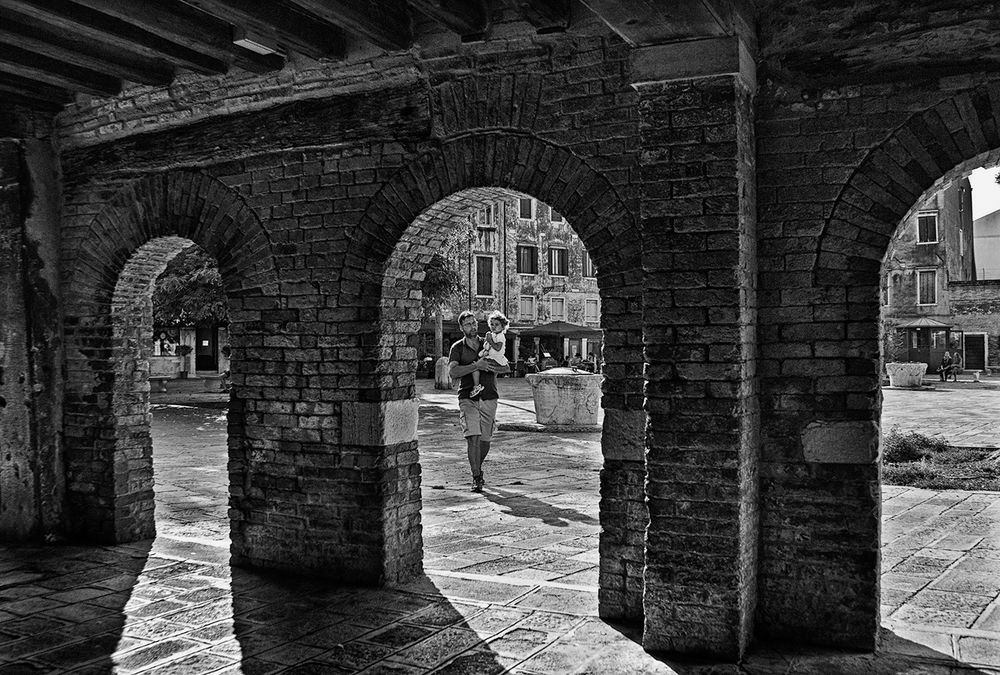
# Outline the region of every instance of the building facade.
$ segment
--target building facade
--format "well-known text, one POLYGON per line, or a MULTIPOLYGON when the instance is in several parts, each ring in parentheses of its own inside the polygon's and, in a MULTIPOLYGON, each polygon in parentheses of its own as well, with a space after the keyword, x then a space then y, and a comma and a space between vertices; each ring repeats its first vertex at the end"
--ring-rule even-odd
POLYGON ((972 216, 972 189, 968 178, 962 178, 934 192, 916 204, 897 229, 884 260, 881 295, 882 309, 883 353, 885 360, 920 361, 927 363, 929 372, 938 370, 944 351, 960 353, 966 370, 985 370, 998 367, 998 340, 1000 336, 1000 298, 997 294, 1000 282, 978 280, 977 275, 975 232, 972 216))
MULTIPOLYGON (((501 310, 510 320, 507 343, 508 357, 512 361, 547 355, 560 362, 576 354, 600 362, 600 340, 554 335, 520 339, 519 331, 554 322, 563 322, 593 328, 600 328, 600 300, 596 277, 597 270, 584 244, 564 217, 545 203, 523 194, 497 188, 494 200, 485 202, 470 213, 465 227, 458 227, 448 248, 453 251, 461 280, 459 289, 444 309, 447 348, 450 339, 459 339, 457 316, 470 307, 483 320, 493 310, 501 310)), ((427 357, 433 348, 433 326, 428 323, 423 327, 422 356, 427 357)))

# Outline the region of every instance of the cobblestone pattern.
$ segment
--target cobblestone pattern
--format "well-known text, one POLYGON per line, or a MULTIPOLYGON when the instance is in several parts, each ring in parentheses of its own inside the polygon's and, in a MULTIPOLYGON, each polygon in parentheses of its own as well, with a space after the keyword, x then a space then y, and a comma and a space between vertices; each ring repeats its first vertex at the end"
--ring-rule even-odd
POLYGON ((758 426, 754 378, 755 343, 753 145, 751 98, 744 85, 732 76, 641 86, 640 101, 642 141, 644 272, 643 312, 645 329, 648 501, 650 523, 646 539, 644 648, 673 651, 713 653, 739 659, 750 638, 756 579, 757 510, 756 497, 758 426))
POLYGON ((964 76, 913 84, 874 84, 823 90, 765 87, 759 95, 758 142, 761 379, 765 437, 761 467, 762 531, 758 624, 764 637, 791 638, 865 649, 873 649, 877 623, 878 465, 805 463, 800 433, 811 421, 879 420, 878 288, 880 263, 896 226, 926 190, 980 164, 1000 142, 997 81, 964 76))

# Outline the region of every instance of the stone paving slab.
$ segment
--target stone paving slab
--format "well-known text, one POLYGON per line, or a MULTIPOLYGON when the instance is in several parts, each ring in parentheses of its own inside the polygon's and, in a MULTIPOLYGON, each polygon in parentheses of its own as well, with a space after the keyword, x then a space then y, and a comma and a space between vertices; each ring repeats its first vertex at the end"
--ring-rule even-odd
MULTIPOLYGON (((1000 673, 1000 497, 999 493, 947 492, 885 487, 883 515, 883 634, 878 654, 848 654, 763 645, 741 665, 667 661, 641 650, 641 627, 610 625, 596 617, 599 434, 501 432, 486 466, 487 486, 482 496, 470 492, 454 392, 436 392, 423 382, 420 433, 424 504, 425 576, 397 589, 365 590, 229 567, 226 521, 225 418, 222 409, 179 407, 183 403, 204 404, 205 393, 176 391, 153 401, 158 533, 156 540, 123 546, 0 546, 0 673, 260 674, 265 673, 684 673, 1000 673)), ((504 379, 500 416, 509 420, 533 419, 528 388, 504 379)))
POLYGON ((919 390, 896 389, 882 388, 883 406, 881 426, 884 433, 897 425, 903 432, 914 431, 926 435, 945 439, 949 445, 967 447, 1000 447, 1000 380, 987 383, 937 383, 919 390))

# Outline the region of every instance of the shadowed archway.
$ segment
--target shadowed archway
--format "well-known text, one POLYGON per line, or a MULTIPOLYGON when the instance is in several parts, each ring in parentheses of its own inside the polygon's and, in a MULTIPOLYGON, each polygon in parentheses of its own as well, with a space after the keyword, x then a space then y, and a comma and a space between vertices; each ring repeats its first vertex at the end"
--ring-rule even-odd
MULTIPOLYGON (((247 454, 253 444, 249 439, 262 437, 245 413, 247 400, 263 398, 260 390, 248 387, 246 348, 261 339, 261 312, 277 305, 277 281, 269 236, 254 212, 238 194, 210 176, 195 171, 175 171, 145 178, 123 186, 115 193, 77 241, 64 241, 63 266, 67 384, 65 406, 65 444, 67 533, 88 542, 122 543, 150 537, 153 533, 152 465, 149 414, 148 356, 152 340, 151 292, 153 283, 175 254, 194 241, 218 261, 230 309, 234 383, 229 420, 231 491, 235 508, 240 508, 253 474, 247 454)), ((243 544, 240 521, 232 533, 237 551, 243 544)))

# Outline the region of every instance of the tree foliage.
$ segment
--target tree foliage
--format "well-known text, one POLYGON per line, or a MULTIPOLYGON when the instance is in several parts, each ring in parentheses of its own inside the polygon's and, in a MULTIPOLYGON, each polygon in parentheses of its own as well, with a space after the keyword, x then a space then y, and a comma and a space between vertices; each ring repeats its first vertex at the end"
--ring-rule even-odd
POLYGON ((153 295, 153 323, 159 326, 189 326, 205 322, 228 323, 228 308, 225 294, 216 262, 206 253, 196 246, 191 246, 178 254, 156 280, 153 295))
POLYGON ((436 252, 425 268, 425 276, 421 286, 424 313, 428 317, 438 311, 460 289, 461 277, 455 258, 447 252, 436 252))

